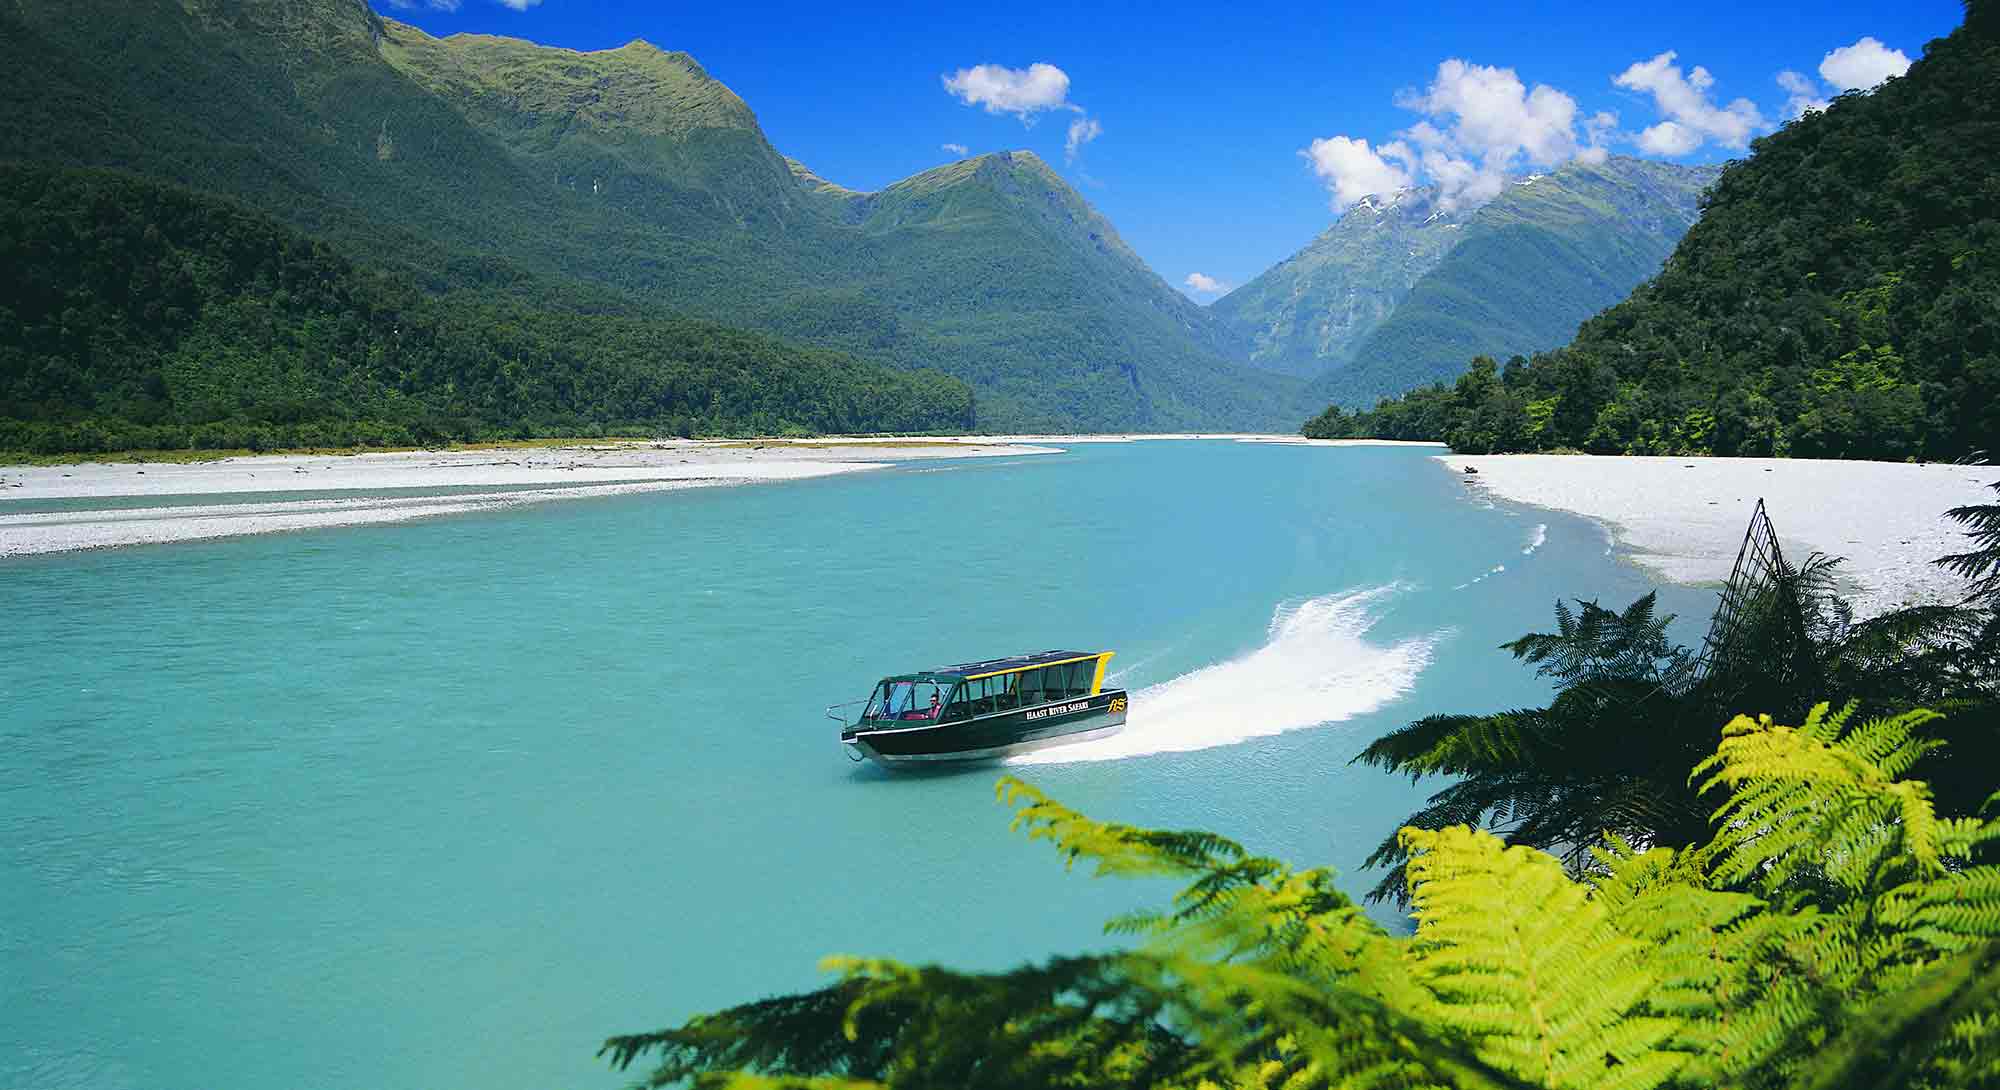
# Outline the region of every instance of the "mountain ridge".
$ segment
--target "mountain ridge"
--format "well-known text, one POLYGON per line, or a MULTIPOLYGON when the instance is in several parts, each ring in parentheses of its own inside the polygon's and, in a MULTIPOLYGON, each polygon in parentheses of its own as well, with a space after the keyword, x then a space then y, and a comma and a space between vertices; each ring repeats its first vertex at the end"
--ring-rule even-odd
POLYGON ((1474 208, 1444 207, 1435 187, 1412 187, 1364 197, 1299 251, 1211 306, 1258 366, 1314 378, 1310 389, 1321 399, 1360 403, 1455 373, 1478 351, 1508 353, 1552 347, 1574 331, 1576 324, 1650 275, 1693 218, 1700 191, 1714 171, 1615 155, 1601 165, 1574 160, 1550 171, 1514 177, 1496 198, 1474 208), (1514 289, 1531 268, 1544 275, 1554 266, 1553 249, 1586 273, 1529 294, 1514 289), (1489 344, 1465 345, 1480 321, 1497 321, 1504 333, 1489 344), (1477 281, 1491 297, 1469 293, 1453 279, 1477 281), (1525 327, 1513 315, 1518 310, 1533 315, 1525 327))
POLYGON ((1359 340, 1389 316, 1418 278, 1457 243, 1448 229, 1462 226, 1462 217, 1449 216, 1439 225, 1436 187, 1407 187, 1390 193, 1367 195, 1298 251, 1210 305, 1210 311, 1248 346, 1251 362, 1275 371, 1309 377, 1349 361, 1359 340))
POLYGON ((1574 161, 1552 171, 1512 180, 1501 194, 1468 215, 1454 245, 1413 283, 1394 311, 1361 338, 1347 363, 1323 373, 1310 386, 1316 396, 1354 408, 1371 405, 1381 398, 1462 374, 1474 356, 1511 357, 1554 348, 1568 341, 1586 318, 1622 299, 1657 272, 1698 215, 1700 198, 1718 174, 1717 167, 1683 166, 1615 155, 1602 164, 1574 161))
POLYGON ((1309 407, 1300 382, 1273 381, 1234 360, 1207 318, 1140 261, 1087 202, 1040 161, 980 159, 969 171, 887 190, 859 209, 853 193, 797 168, 766 141, 750 109, 692 60, 646 44, 586 54, 506 39, 435 39, 345 0, 203 0, 185 7, 176 0, 17 0, 0 12, 0 59, 27 76, 0 91, 0 154, 59 166, 116 168, 245 201, 362 259, 410 271, 434 290, 523 293, 595 309, 662 309, 845 350, 905 369, 933 366, 979 385, 982 425, 1001 429, 1126 430, 1276 426, 1309 407), (619 112, 644 86, 660 116, 619 112))

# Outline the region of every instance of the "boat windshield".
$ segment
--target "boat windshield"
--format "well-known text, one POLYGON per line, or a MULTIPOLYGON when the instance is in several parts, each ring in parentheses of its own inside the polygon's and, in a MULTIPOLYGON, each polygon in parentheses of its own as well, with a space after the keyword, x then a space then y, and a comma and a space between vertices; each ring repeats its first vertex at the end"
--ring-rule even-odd
POLYGON ((870 699, 863 718, 923 721, 939 719, 954 685, 950 682, 899 680, 888 680, 881 683, 870 699))

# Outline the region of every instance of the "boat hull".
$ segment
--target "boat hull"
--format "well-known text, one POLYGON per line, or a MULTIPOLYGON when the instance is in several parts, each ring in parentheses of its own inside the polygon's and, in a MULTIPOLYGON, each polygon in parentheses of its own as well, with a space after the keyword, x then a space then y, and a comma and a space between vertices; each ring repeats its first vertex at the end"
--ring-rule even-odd
POLYGON ((952 723, 850 728, 841 737, 850 754, 892 767, 960 761, 984 761, 1106 737, 1118 732, 1126 722, 1127 694, 1121 690, 1109 690, 1091 697, 998 713, 952 723))

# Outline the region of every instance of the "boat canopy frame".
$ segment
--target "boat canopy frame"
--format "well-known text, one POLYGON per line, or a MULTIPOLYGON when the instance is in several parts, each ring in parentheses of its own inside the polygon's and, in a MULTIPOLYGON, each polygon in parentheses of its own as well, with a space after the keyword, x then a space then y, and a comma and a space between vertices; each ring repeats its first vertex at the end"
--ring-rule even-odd
POLYGON ((1108 660, 1116 654, 1110 651, 1089 652, 1070 650, 1053 650, 1042 652, 940 667, 903 674, 887 675, 878 682, 904 682, 946 685, 1046 667, 1096 660, 1097 664, 1091 689, 1093 693, 1101 690, 1108 660))

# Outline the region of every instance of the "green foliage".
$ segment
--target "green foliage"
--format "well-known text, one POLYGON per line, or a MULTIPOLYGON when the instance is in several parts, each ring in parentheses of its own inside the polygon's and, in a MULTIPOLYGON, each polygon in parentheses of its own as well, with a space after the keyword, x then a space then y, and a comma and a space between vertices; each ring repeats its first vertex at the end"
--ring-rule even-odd
MULTIPOLYGON (((1454 777, 1404 824, 1429 830, 1460 824, 1491 827, 1512 843, 1555 852, 1579 874, 1593 867, 1595 846, 1606 834, 1633 843, 1681 847, 1704 838, 1709 814, 1684 772, 1714 745, 1713 725, 1740 707, 1762 708, 1782 718, 1805 718, 1822 692, 1860 701, 1871 715, 1926 705, 1953 708, 1951 719, 1927 727, 1954 741, 1962 759, 1925 765, 1952 813, 1974 812, 1991 789, 1981 763, 2000 759, 2000 689, 1996 689, 1990 615, 1955 607, 1915 606, 1857 623, 1833 586, 1838 562, 1814 555, 1802 567, 1783 562, 1767 585, 1743 598, 1733 636, 1698 671, 1692 654, 1666 636, 1673 617, 1658 615, 1650 593, 1619 613, 1589 602, 1556 605, 1556 632, 1528 634, 1502 647, 1559 687, 1548 707, 1426 717, 1371 742, 1354 760, 1418 778, 1454 777)), ((1406 844, 1391 836, 1368 860, 1391 868, 1372 895, 1397 899, 1405 884, 1406 844)))
POLYGON ((1932 713, 1918 712, 1861 723, 1820 704, 1797 729, 1739 716, 1695 774, 1722 800, 1712 840, 1678 849, 1604 841, 1588 878, 1573 877, 1556 858, 1467 827, 1404 831, 1416 933, 1399 939, 1357 911, 1321 870, 1297 871, 1212 834, 1157 832, 1090 820, 1010 778, 999 786, 1018 827, 1104 874, 1183 877, 1188 888, 1143 927, 1112 923, 1142 940, 1129 950, 982 975, 859 958, 829 961, 841 980, 812 994, 747 1004, 656 1033, 613 1038, 603 1052, 619 1069, 649 1059, 644 1085, 760 1086, 1281 1088, 1803 1090, 1864 1085, 1959 1090, 2000 1086, 2000 870, 1979 854, 2000 839, 2000 819, 1942 818, 1930 810, 1926 786, 1903 776, 1929 744, 1914 732, 1932 713))
POLYGON ((934 372, 904 372, 697 321, 536 309, 512 300, 428 296, 398 278, 357 267, 326 246, 242 207, 114 173, 0 165, 0 450, 58 451, 344 445, 537 436, 967 430, 975 424, 970 390, 934 372))
MULTIPOLYGON (((1946 516, 1966 527, 1965 533, 1975 547, 1967 552, 1949 555, 1939 559, 1936 563, 1972 581, 1970 596, 1973 600, 1984 600, 2000 606, 2000 504, 1959 506, 1946 512, 1946 516)), ((1992 486, 1996 493, 2000 493, 2000 481, 1992 486)))
MULTIPOLYGON (((1655 278, 1583 325, 1567 348, 1537 354, 1499 387, 1423 387, 1357 415, 1309 424, 1315 434, 1444 440, 1467 452, 1574 449, 1605 453, 1942 459, 1973 454, 2000 433, 2000 315, 1990 303, 2000 292, 2000 173, 2000 104, 1987 91, 2000 77, 2000 38, 1968 8, 1968 24, 1930 46, 1906 74, 1869 93, 1851 93, 1755 142, 1753 156, 1725 167, 1696 223, 1655 278), (1553 401, 1547 427, 1519 432, 1478 423, 1521 404, 1553 401)), ((1458 352, 1510 350, 1497 333, 1458 352)))

